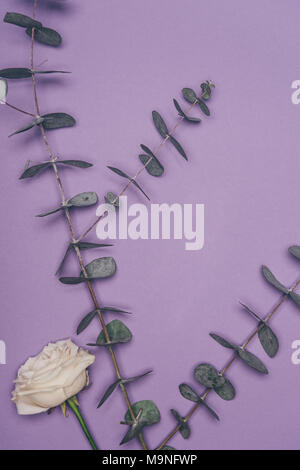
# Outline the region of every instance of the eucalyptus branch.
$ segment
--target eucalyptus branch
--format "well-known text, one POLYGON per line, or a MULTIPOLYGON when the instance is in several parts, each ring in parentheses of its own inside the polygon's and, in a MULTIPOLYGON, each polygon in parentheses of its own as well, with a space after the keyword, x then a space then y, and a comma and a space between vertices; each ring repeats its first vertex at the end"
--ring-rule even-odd
MULTIPOLYGON (((264 324, 268 324, 271 319, 280 307, 289 297, 291 293, 293 293, 300 283, 300 279, 294 283, 288 291, 289 292, 283 294, 279 300, 267 316, 263 320, 259 325, 248 337, 244 342, 240 348, 244 350, 249 343, 258 335, 264 324)), ((200 395, 201 400, 196 403, 185 416, 183 419, 183 423, 188 423, 197 410, 199 409, 213 388, 206 388, 204 392, 200 395)), ((168 443, 182 428, 182 423, 179 423, 163 440, 156 449, 159 450, 163 449, 168 443)), ((219 373, 220 377, 223 377, 232 364, 238 359, 238 355, 234 354, 233 356, 226 364, 219 373)))
MULTIPOLYGON (((190 112, 197 103, 196 99, 187 110, 184 116, 180 116, 177 122, 170 131, 168 135, 164 138, 153 152, 153 156, 151 156, 146 163, 142 166, 140 168, 132 178, 128 182, 118 194, 110 203, 115 204, 118 200, 133 183, 144 170, 158 154, 160 150, 174 133, 184 119, 189 116, 190 112)), ((105 216, 106 212, 97 217, 95 221, 90 225, 88 227, 79 237, 77 241, 78 242, 85 238, 103 217, 105 216)), ((203 92, 200 97, 201 99, 206 94, 203 92)))

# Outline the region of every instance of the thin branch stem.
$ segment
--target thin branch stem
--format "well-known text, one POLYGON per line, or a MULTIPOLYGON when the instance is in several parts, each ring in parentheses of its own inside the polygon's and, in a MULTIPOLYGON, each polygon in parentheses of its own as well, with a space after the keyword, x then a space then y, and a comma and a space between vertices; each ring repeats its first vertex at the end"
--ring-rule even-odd
MULTIPOLYGON (((110 342, 109 334, 93 287, 88 277, 79 247, 75 245, 74 248, 83 274, 86 279, 86 283, 96 310, 107 342, 110 342)), ((62 183, 56 163, 56 160, 46 135, 43 124, 39 125, 41 131, 42 137, 50 158, 56 178, 61 196, 63 205, 66 203, 66 199, 62 183)), ((122 382, 120 385, 124 398, 132 419, 135 420, 135 415, 125 386, 122 382)), ((109 346, 107 348, 110 354, 116 374, 118 379, 122 379, 122 377, 113 347, 109 346)), ((73 244, 76 242, 76 238, 69 210, 66 206, 64 210, 73 244)), ((37 87, 34 74, 32 74, 32 82, 35 108, 38 116, 40 116, 40 111, 37 93, 37 87)), ((30 58, 31 69, 34 70, 34 28, 32 28, 30 58)), ((147 450, 147 446, 141 432, 138 437, 143 449, 147 450)), ((35 19, 37 3, 37 0, 34 0, 33 5, 33 18, 35 19)))
MULTIPOLYGON (((288 298, 288 294, 284 294, 275 306, 268 315, 264 318, 264 322, 268 323, 273 316, 280 307, 288 298)), ((157 450, 161 450, 175 435, 180 429, 180 425, 177 425, 167 436, 161 443, 157 448, 157 450)), ((250 334, 241 347, 244 348, 249 344, 258 333, 263 326, 262 324, 260 327, 256 328, 254 332, 250 334)), ((188 414, 184 417, 184 421, 188 422, 197 410, 201 407, 201 403, 196 403, 191 409, 188 414)), ((236 353, 226 364, 220 372, 220 375, 224 375, 231 365, 235 362, 237 358, 236 353)), ((292 285, 289 291, 292 292, 295 290, 300 283, 300 279, 292 285)), ((201 397, 204 401, 212 389, 206 389, 201 397)))
POLYGON ((4 104, 9 107, 19 112, 30 116, 35 118, 36 116, 35 114, 28 112, 16 106, 2 100, 0 100, 2 104, 4 104))
MULTIPOLYGON (((113 205, 117 201, 119 197, 123 195, 130 186, 150 163, 154 157, 151 156, 145 164, 141 167, 127 184, 123 188, 120 192, 112 202, 113 205)), ((160 150, 165 144, 169 140, 169 136, 173 135, 175 131, 184 119, 182 115, 173 127, 169 133, 160 143, 153 153, 155 157, 160 150)), ((77 242, 81 241, 81 240, 87 236, 90 232, 97 224, 106 214, 105 212, 98 217, 97 217, 95 221, 86 229, 78 239, 77 242)), ((188 115, 192 109, 197 103, 195 100, 188 109, 185 114, 188 115)))

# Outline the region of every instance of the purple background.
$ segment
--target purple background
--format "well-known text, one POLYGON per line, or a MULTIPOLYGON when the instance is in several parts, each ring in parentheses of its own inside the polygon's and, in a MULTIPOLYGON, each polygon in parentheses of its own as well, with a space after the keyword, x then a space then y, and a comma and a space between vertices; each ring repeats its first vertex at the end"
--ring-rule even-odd
MULTIPOLYGON (((74 115, 78 123, 77 128, 50 132, 48 139, 61 157, 87 159, 96 165, 88 170, 65 169, 61 173, 67 195, 96 190, 101 198, 107 190, 119 191, 124 182, 106 168, 109 163, 134 174, 140 164, 137 157, 140 142, 155 148, 161 140, 152 125, 151 112, 153 108, 162 113, 171 128, 176 118, 171 98, 181 99, 181 87, 186 86, 199 90, 200 81, 211 79, 217 84, 211 104, 212 116, 197 128, 182 124, 176 134, 189 155, 188 164, 167 144, 159 154, 166 170, 162 179, 154 179, 143 173, 139 180, 153 202, 205 203, 205 245, 202 251, 186 252, 183 241, 118 241, 104 252, 117 258, 118 270, 115 278, 96 284, 96 290, 101 302, 131 309, 135 314, 125 320, 134 334, 132 342, 117 351, 123 373, 126 377, 154 368, 152 375, 129 388, 131 400, 153 399, 161 410, 162 422, 144 433, 151 448, 156 447, 175 424, 168 409, 175 407, 184 415, 191 407, 178 393, 178 384, 183 381, 193 384, 192 369, 198 362, 212 362, 220 369, 232 355, 207 336, 213 330, 239 343, 253 330, 255 323, 237 305, 238 298, 249 303, 263 314, 267 314, 280 296, 261 278, 260 264, 267 264, 287 286, 299 277, 300 264, 287 253, 288 246, 300 241, 299 204, 299 130, 300 108, 291 103, 291 82, 299 77, 299 1, 179 0, 102 0, 54 2, 40 0, 37 18, 62 33, 64 41, 60 50, 37 45, 36 64, 48 59, 43 68, 71 70, 73 75, 38 77, 38 88, 42 112, 64 111, 74 115)), ((71 337, 81 346, 94 340, 100 328, 96 322, 78 338, 73 334, 81 317, 91 309, 91 302, 85 286, 64 286, 53 276, 69 236, 65 222, 60 214, 42 220, 32 217, 37 213, 55 207, 60 200, 54 176, 47 172, 32 181, 18 181, 26 160, 41 161, 47 157, 37 129, 7 140, 7 135, 27 122, 27 118, 3 106, 1 110, 1 222, 2 262, 1 291, 2 305, 0 337, 7 343, 7 365, 0 365, 0 444, 3 449, 73 449, 89 448, 73 416, 65 420, 58 409, 52 415, 18 416, 9 395, 18 368, 29 355, 36 355, 48 341, 71 337)), ((237 390, 237 398, 228 404, 212 393, 208 400, 222 418, 219 425, 202 411, 192 418, 192 437, 185 442, 179 434, 169 443, 179 449, 299 449, 299 367, 291 364, 291 341, 300 338, 299 309, 287 301, 272 322, 281 343, 277 359, 267 358, 256 339, 250 346, 251 352, 258 353, 270 370, 270 376, 260 376, 236 361, 228 373, 237 390)), ((114 376, 109 356, 102 350, 96 350, 96 363, 90 368, 92 387, 80 395, 83 411, 100 447, 116 450, 125 430, 118 422, 124 416, 125 404, 118 390, 100 410, 96 410, 97 401, 114 376)), ((12 25, 3 24, 0 29, 1 49, 1 67, 28 66, 30 41, 22 30, 12 25)), ((31 80, 9 81, 9 102, 33 110, 31 80)), ((6 0, 1 3, 1 17, 8 10, 31 14, 32 1, 6 0)), ((94 219, 95 210, 73 213, 77 235, 94 219)), ((65 272, 69 276, 78 272, 77 260, 68 260, 65 272)), ((135 189, 129 189, 129 203, 146 201, 135 189)), ((85 253, 86 262, 98 255, 94 252, 85 253)), ((124 447, 128 449, 138 446, 134 442, 124 447)))

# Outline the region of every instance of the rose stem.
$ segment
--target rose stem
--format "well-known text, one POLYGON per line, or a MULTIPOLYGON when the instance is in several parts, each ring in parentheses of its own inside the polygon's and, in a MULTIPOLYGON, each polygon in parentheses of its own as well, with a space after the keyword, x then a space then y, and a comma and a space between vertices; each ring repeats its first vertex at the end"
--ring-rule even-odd
POLYGON ((67 403, 77 418, 93 450, 99 450, 92 437, 87 426, 81 413, 79 409, 76 405, 72 399, 67 399, 67 403))
MULTIPOLYGON (((86 282, 101 324, 107 342, 109 343, 110 339, 106 325, 104 321, 98 301, 92 285, 88 279, 87 274, 80 250, 77 245, 75 247, 75 251, 82 271, 84 276, 87 280, 86 282)), ((39 127, 53 167, 62 199, 62 205, 65 205, 66 199, 62 183, 55 160, 54 156, 46 135, 45 130, 41 123, 39 127)), ((122 380, 122 376, 119 367, 113 348, 109 345, 107 348, 110 354, 118 380, 122 380)), ((125 386, 121 381, 120 386, 132 419, 135 420, 135 415, 125 386)), ((64 206, 64 210, 73 243, 77 242, 75 236, 70 214, 68 208, 64 206)), ((34 101, 37 115, 40 116, 40 112, 38 99, 36 81, 33 73, 32 78, 34 101)), ((34 70, 34 28, 32 28, 30 61, 31 69, 34 70)), ((147 450, 147 446, 141 432, 138 437, 143 449, 147 450)), ((35 15, 37 3, 37 0, 33 0, 33 19, 35 19, 35 15)))
MULTIPOLYGON (((116 198, 112 202, 112 204, 117 201, 117 200, 128 188, 137 178, 152 160, 154 158, 151 156, 147 162, 140 168, 134 176, 123 188, 116 198)), ((180 124, 184 119, 182 115, 173 127, 169 133, 161 142, 158 146, 153 153, 156 156, 161 148, 163 147, 169 138, 169 136, 172 136, 175 131, 180 124)), ((97 218, 82 234, 78 239, 77 242, 81 241, 95 226, 105 215, 107 213, 105 212, 97 218)), ((188 115, 197 102, 196 100, 188 109, 185 114, 188 115)), ((201 99, 203 95, 202 93, 201 99)))
MULTIPOLYGON (((275 306, 268 315, 264 318, 264 322, 268 323, 269 321, 282 304, 287 300, 289 294, 284 294, 275 306)), ((156 449, 161 450, 171 439, 180 429, 180 424, 174 428, 156 449)), ((201 405, 201 404, 196 403, 191 409, 188 414, 184 417, 184 421, 188 422, 201 405)), ((254 332, 248 337, 241 347, 245 348, 259 332, 263 325, 259 326, 261 327, 256 328, 254 332)), ((237 357, 236 353, 227 363, 221 371, 219 375, 224 375, 225 373, 235 361, 237 357)), ((294 283, 292 287, 290 288, 289 292, 293 292, 297 287, 300 283, 300 279, 294 283)), ((212 389, 206 389, 201 397, 204 401, 212 389)))

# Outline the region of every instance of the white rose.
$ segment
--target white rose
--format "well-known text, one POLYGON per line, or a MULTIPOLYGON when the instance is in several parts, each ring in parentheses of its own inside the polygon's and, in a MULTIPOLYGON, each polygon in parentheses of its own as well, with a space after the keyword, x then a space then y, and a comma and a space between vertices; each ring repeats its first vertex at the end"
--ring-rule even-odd
POLYGON ((6 102, 6 97, 8 88, 7 81, 4 79, 0 79, 0 104, 5 104, 6 102))
POLYGON ((41 413, 61 404, 67 399, 75 395, 88 385, 89 381, 88 373, 86 368, 94 362, 95 356, 89 354, 86 350, 80 349, 69 339, 48 344, 37 356, 29 358, 19 369, 15 388, 12 394, 12 400, 16 405, 18 414, 25 415, 41 413))

